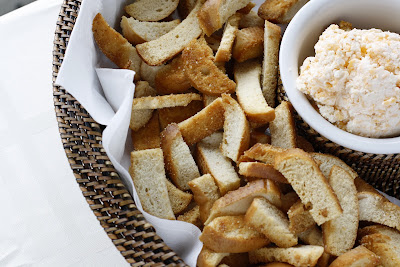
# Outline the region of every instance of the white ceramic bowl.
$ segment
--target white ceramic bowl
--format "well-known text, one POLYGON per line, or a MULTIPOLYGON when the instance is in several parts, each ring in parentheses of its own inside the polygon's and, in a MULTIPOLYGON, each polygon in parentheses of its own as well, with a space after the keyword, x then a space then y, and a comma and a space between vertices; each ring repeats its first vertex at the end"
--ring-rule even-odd
POLYGON ((350 21, 355 28, 363 29, 378 28, 384 30, 400 33, 400 0, 311 0, 297 13, 288 26, 283 37, 280 50, 280 59, 279 59, 281 78, 285 89, 289 99, 298 113, 303 119, 308 124, 321 135, 341 146, 366 153, 383 154, 395 154, 400 153, 400 137, 379 139, 363 137, 351 134, 336 127, 321 116, 311 105, 305 95, 296 89, 296 80, 299 74, 299 69, 306 57, 315 55, 314 50, 314 46, 322 33, 331 23, 337 23, 341 20, 350 21))

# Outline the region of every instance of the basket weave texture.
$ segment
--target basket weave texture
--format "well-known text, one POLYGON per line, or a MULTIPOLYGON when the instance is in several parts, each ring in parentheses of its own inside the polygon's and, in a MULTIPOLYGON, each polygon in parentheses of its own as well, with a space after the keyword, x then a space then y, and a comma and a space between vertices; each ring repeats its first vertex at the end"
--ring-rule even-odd
POLYGON ((103 228, 116 247, 131 266, 187 266, 179 256, 167 246, 156 233, 152 225, 145 220, 142 213, 138 210, 130 194, 122 182, 102 146, 102 127, 94 121, 84 108, 65 89, 54 84, 64 57, 65 51, 79 11, 81 0, 63 2, 56 26, 53 53, 53 91, 55 110, 63 146, 74 175, 84 197, 103 228))
MULTIPOLYGON (((306 138, 313 146, 315 150, 324 153, 328 153, 337 156, 345 162, 355 170, 361 178, 378 189, 396 198, 400 199, 400 154, 390 154, 386 155, 380 154, 373 154, 356 151, 343 147, 329 140, 322 136, 313 129, 296 113, 295 116, 296 127, 299 134, 306 138)), ((289 101, 286 94, 281 80, 279 78, 277 97, 279 103, 283 101, 289 101)))

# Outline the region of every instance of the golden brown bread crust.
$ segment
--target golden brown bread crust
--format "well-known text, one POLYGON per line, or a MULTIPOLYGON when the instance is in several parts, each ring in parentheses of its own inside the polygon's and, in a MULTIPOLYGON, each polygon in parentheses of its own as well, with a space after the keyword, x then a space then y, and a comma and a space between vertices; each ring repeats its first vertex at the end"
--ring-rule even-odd
POLYGON ((256 5, 255 3, 251 2, 249 3, 244 7, 243 8, 238 10, 237 12, 242 14, 246 14, 250 13, 250 12, 256 5))
POLYGON ((194 144, 218 130, 223 128, 224 120, 224 108, 222 102, 222 98, 218 98, 210 104, 195 115, 178 124, 181 132, 184 139, 189 145, 194 144))
POLYGON ((171 205, 171 207, 175 215, 181 214, 188 207, 192 200, 193 196, 192 194, 183 191, 179 189, 172 183, 167 179, 166 182, 169 197, 171 205))
POLYGON ((172 123, 165 128, 161 134, 161 147, 163 150, 165 165, 167 171, 171 179, 178 188, 182 190, 186 190, 190 189, 188 182, 200 176, 198 168, 192 156, 189 148, 183 140, 182 135, 177 124, 172 123))
POLYGON ((158 71, 155 76, 155 88, 159 94, 165 94, 182 93, 187 92, 191 85, 185 74, 185 63, 181 55, 180 55, 173 59, 171 63, 167 65, 158 71))
POLYGON ((160 124, 162 130, 167 127, 170 123, 179 123, 189 118, 197 113, 202 110, 204 106, 202 101, 192 101, 192 102, 187 105, 188 106, 178 107, 173 107, 160 109, 158 110, 159 114, 159 118, 160 124))
POLYGON ((265 20, 270 21, 274 23, 284 24, 289 23, 292 17, 295 13, 300 6, 297 5, 302 5, 307 1, 295 0, 266 0, 260 7, 258 11, 258 15, 265 20), (294 8, 297 10, 290 10, 294 8), (294 14, 289 14, 293 12, 294 14))
POLYGON ((364 246, 371 251, 377 255, 380 259, 380 264, 383 266, 395 267, 400 266, 400 233, 394 229, 386 226, 380 225, 373 225, 364 228, 359 231, 360 244, 364 246))
POLYGON ((222 24, 220 20, 219 10, 221 5, 222 5, 223 0, 207 0, 203 5, 201 9, 198 11, 197 15, 199 22, 201 28, 202 28, 203 32, 207 34, 209 36, 213 33, 218 29, 222 27, 222 24))
POLYGON ((217 252, 240 253, 251 251, 263 247, 271 242, 262 234, 247 225, 244 220, 244 215, 240 216, 226 216, 215 218, 211 223, 204 227, 203 231, 199 238, 204 245, 217 252))
POLYGON ((159 96, 149 96, 137 98, 134 98, 132 104, 132 110, 158 109, 171 107, 182 106, 187 106, 190 102, 198 100, 202 100, 201 95, 193 93, 187 93, 185 94, 174 94, 159 96))
POLYGON ((202 223, 200 219, 200 212, 198 204, 197 206, 196 204, 193 208, 187 211, 183 214, 178 216, 177 219, 178 220, 187 222, 192 224, 196 226, 201 229, 203 224, 202 223))
POLYGON ((213 267, 218 266, 218 265, 224 257, 228 256, 230 254, 228 253, 222 253, 213 251, 205 246, 204 245, 197 259, 197 266, 200 267, 213 267))
POLYGON ((263 52, 264 36, 264 29, 261 27, 250 27, 248 28, 244 28, 238 31, 236 35, 236 40, 233 49, 232 55, 235 60, 239 62, 243 62, 249 59, 256 58, 262 56, 263 52))
POLYGON ((273 164, 275 160, 275 157, 286 150, 282 148, 273 146, 269 144, 263 144, 257 143, 252 147, 248 150, 244 152, 243 157, 249 159, 263 162, 267 164, 273 164))
POLYGON ((366 248, 367 247, 361 246, 359 246, 343 254, 334 260, 329 266, 330 267, 345 267, 343 266, 350 267, 374 267, 378 265, 380 261, 376 254, 366 248))
POLYGON ((249 225, 253 227, 258 231, 264 234, 268 239, 279 247, 283 247, 288 248, 297 245, 298 241, 298 237, 293 233, 289 230, 289 222, 285 213, 284 213, 279 209, 264 198, 260 197, 256 197, 252 202, 245 215, 245 222, 249 225))
POLYGON ((225 116, 224 124, 224 128, 223 141, 221 144, 221 150, 224 155, 229 158, 236 162, 243 153, 244 151, 248 149, 250 140, 250 131, 249 124, 243 111, 239 104, 229 95, 222 94, 222 97, 224 109, 224 118, 225 116))
POLYGON ((230 79, 214 64, 212 57, 212 50, 209 48, 204 39, 199 40, 194 40, 183 50, 182 55, 185 65, 185 71, 186 75, 189 80, 191 85, 202 93, 210 95, 220 95, 223 93, 234 93, 235 91, 236 83, 230 79))
POLYGON ((315 225, 315 222, 310 213, 306 210, 304 204, 300 201, 295 202, 290 208, 287 213, 289 218, 290 223, 289 228, 293 233, 297 235, 298 234, 305 231, 314 225, 315 225))
POLYGON ((120 24, 122 31, 123 36, 132 44, 135 45, 143 43, 148 41, 153 40, 161 36, 171 30, 179 24, 180 20, 178 19, 166 22, 145 22, 136 20, 132 17, 128 18, 123 16, 120 24), (151 33, 147 32, 152 29, 151 33))
POLYGON ((274 164, 274 167, 283 174, 290 183, 302 201, 306 206, 311 205, 310 213, 318 225, 320 225, 339 216, 342 212, 337 196, 334 193, 331 187, 317 165, 309 154, 299 149, 288 149, 287 151, 283 152, 276 156, 274 164))
POLYGON ((286 178, 278 171, 274 168, 272 164, 267 164, 259 162, 243 162, 239 163, 239 174, 246 176, 249 181, 256 179, 269 179, 276 182, 288 184, 288 182, 286 178))
POLYGON ((136 19, 142 21, 158 21, 166 18, 173 13, 178 6, 179 0, 160 0, 154 1, 142 0, 138 0, 133 3, 125 6, 125 12, 136 19), (154 8, 158 8, 157 12, 154 8))
POLYGON ((152 116, 148 123, 143 127, 136 131, 131 131, 131 136, 134 149, 135 150, 140 150, 156 148, 160 148, 160 129, 158 116, 158 112, 156 111, 155 111, 152 116))
POLYGON ((199 37, 202 33, 202 31, 200 27, 196 16, 197 12, 201 6, 203 0, 198 0, 194 8, 188 16, 176 27, 172 30, 166 34, 155 40, 144 43, 137 45, 137 52, 142 59, 149 65, 154 66, 160 65, 166 62, 182 51, 192 40, 199 37), (168 44, 167 46, 164 44, 168 44))
POLYGON ((377 192, 362 191, 357 193, 357 196, 359 200, 359 220, 373 222, 392 227, 400 231, 400 207, 393 203, 377 192))
POLYGON ((268 21, 264 21, 264 53, 263 66, 262 89, 264 97, 269 105, 274 108, 276 99, 276 92, 278 77, 278 73, 279 65, 278 67, 279 55, 279 51, 281 36, 281 27, 272 23, 268 21))
POLYGON ((123 36, 111 27, 109 25, 104 18, 99 12, 93 20, 92 29, 94 38, 100 49, 106 56, 120 68, 125 69, 130 69, 136 71, 135 79, 139 79, 140 67, 141 61, 136 51, 135 47, 130 44, 123 36))
POLYGON ((199 207, 199 216, 202 223, 203 223, 208 219, 210 212, 211 207, 212 207, 216 200, 220 198, 220 194, 217 186, 215 182, 213 177, 209 174, 205 174, 191 181, 188 183, 192 192, 193 192, 194 198, 199 207))
POLYGON ((260 179, 252 181, 241 187, 236 190, 231 191, 227 193, 222 197, 215 201, 214 205, 212 207, 209 219, 204 223, 206 224, 210 223, 213 219, 220 216, 233 215, 244 215, 251 204, 252 200, 256 197, 263 197, 276 206, 281 206, 281 194, 278 186, 273 182, 267 179, 260 179))

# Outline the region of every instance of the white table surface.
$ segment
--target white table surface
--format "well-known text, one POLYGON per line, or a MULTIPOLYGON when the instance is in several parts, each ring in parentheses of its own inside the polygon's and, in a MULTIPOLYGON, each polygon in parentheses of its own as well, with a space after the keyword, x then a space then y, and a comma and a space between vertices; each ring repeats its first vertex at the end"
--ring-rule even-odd
POLYGON ((56 22, 62 1, 58 0, 40 0, 13 12, 0 17, 0 167, 0 202, 2 206, 0 218, 0 266, 129 266, 108 237, 87 204, 76 182, 64 152, 59 134, 53 105, 52 86, 52 57, 53 41, 56 22))

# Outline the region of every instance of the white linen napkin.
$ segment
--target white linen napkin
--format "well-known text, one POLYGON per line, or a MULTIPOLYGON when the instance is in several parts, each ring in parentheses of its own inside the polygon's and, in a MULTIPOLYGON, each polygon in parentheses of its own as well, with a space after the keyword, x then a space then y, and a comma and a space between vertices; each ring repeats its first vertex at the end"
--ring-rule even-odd
MULTIPOLYGON (((133 82, 134 72, 129 70, 120 70, 101 53, 95 44, 91 30, 92 20, 99 11, 113 28, 119 29, 118 25, 122 14, 122 9, 126 2, 125 0, 109 1, 93 0, 91 1, 83 1, 80 12, 69 42, 63 63, 60 70, 56 83, 62 86, 79 101, 96 121, 107 126, 103 133, 103 145, 109 157, 128 189, 132 194, 138 208, 155 228, 160 237, 191 266, 196 266, 197 257, 202 247, 202 243, 198 239, 201 232, 196 226, 183 222, 160 219, 145 212, 142 208, 128 171, 130 162, 130 153, 132 149, 129 126, 132 101, 134 93, 134 86, 133 82)), ((258 0, 254 3, 258 6, 264 1, 258 0)), ((395 203, 400 205, 400 200, 395 203)))

